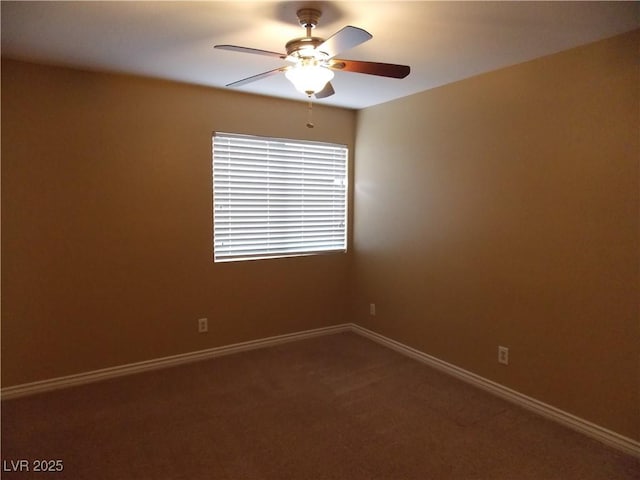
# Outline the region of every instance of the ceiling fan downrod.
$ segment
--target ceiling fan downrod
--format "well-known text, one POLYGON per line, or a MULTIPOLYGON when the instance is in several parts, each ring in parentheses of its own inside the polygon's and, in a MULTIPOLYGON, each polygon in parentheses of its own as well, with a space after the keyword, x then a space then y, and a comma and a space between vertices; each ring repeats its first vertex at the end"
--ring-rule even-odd
POLYGON ((297 11, 298 20, 300 25, 306 30, 306 36, 293 39, 286 43, 285 47, 288 56, 296 57, 315 56, 314 49, 318 46, 323 43, 324 39, 319 37, 312 37, 312 30, 316 27, 321 16, 321 10, 310 8, 304 8, 297 11))

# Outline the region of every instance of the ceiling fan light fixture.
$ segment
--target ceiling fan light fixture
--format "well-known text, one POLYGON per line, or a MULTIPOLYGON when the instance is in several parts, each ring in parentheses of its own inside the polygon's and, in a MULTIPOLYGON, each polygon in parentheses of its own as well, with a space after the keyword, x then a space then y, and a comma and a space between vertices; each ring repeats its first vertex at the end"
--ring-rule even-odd
POLYGON ((309 96, 322 90, 330 80, 334 77, 334 73, 329 68, 313 63, 301 62, 284 73, 286 77, 294 86, 299 91, 309 96))
MULTIPOLYGON (((321 15, 321 10, 311 7, 298 10, 297 14, 300 25, 306 30, 306 36, 292 39, 285 44, 286 53, 282 53, 232 45, 215 45, 215 48, 279 58, 288 62, 290 66, 283 66, 227 84, 227 88, 240 86, 284 72, 287 78, 297 90, 307 95, 310 100, 312 96, 322 99, 332 96, 335 92, 330 82, 334 75, 333 71, 337 70, 398 79, 406 77, 410 72, 410 66, 376 62, 345 60, 335 58, 343 51, 349 50, 371 39, 372 35, 361 28, 347 25, 326 39, 312 36, 312 31, 316 26, 321 15)), ((323 2, 311 2, 315 5, 323 2)))

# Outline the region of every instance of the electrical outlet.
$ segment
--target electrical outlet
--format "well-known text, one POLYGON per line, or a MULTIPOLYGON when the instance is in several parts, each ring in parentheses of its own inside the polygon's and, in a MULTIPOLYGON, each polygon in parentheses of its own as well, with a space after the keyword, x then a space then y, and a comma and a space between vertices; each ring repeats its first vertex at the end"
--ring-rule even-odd
POLYGON ((200 333, 204 333, 208 332, 208 319, 206 318, 202 318, 198 319, 198 332, 200 333))
POLYGON ((376 305, 373 303, 372 302, 369 306, 369 311, 371 316, 375 316, 376 314, 376 305))
POLYGON ((499 346, 498 349, 498 362, 502 364, 507 365, 509 364, 509 347, 499 346))

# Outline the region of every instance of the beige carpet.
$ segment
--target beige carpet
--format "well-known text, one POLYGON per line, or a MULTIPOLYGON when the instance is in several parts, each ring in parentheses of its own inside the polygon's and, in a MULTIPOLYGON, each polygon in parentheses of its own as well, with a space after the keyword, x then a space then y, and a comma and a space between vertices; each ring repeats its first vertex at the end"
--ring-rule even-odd
POLYGON ((75 479, 528 479, 640 479, 640 461, 606 447, 597 442, 523 410, 352 333, 342 333, 214 359, 208 361, 2 402, 2 456, 5 471, 11 460, 62 459, 63 473, 3 473, 2 478, 75 479))

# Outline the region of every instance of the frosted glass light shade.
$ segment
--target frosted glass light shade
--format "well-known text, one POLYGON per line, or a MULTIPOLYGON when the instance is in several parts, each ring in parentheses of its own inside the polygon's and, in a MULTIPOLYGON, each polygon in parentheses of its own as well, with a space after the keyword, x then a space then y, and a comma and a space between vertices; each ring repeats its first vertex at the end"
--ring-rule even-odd
POLYGON ((330 80, 334 77, 334 73, 329 68, 318 65, 308 64, 300 64, 284 72, 286 78, 291 81, 295 88, 301 92, 310 95, 321 91, 330 80))

